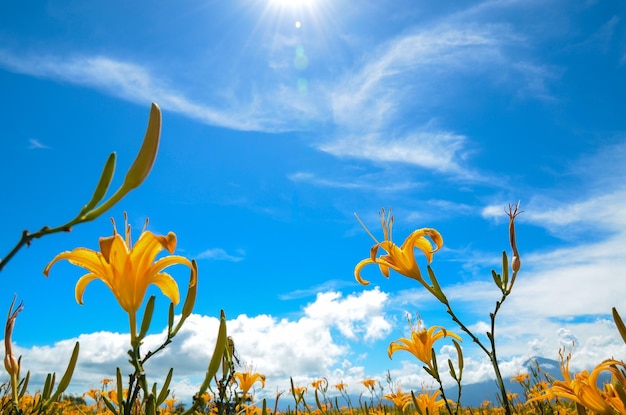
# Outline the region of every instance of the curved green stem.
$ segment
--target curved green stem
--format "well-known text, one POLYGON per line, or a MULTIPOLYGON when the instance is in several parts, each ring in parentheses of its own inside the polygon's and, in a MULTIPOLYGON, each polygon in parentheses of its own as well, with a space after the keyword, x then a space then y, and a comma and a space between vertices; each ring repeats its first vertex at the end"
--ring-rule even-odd
POLYGON ((441 399, 445 402, 445 406, 449 414, 453 415, 452 409, 446 397, 444 388, 438 370, 438 368, 435 351, 433 350, 432 356, 432 360, 435 370, 430 370, 425 366, 424 368, 436 380, 439 385, 439 389, 441 393, 441 399))
POLYGON ((494 312, 490 313, 491 323, 491 331, 487 333, 490 343, 491 350, 488 349, 457 317, 447 300, 444 303, 447 309, 447 313, 451 316, 453 321, 468 335, 469 335, 473 342, 477 344, 488 356, 492 364, 502 399, 502 404, 506 415, 511 415, 511 406, 509 402, 497 359, 496 353, 495 336, 495 321, 497 313, 509 293, 504 293, 500 301, 496 301, 496 306, 494 312))
POLYGON ((147 130, 140 150, 133 163, 127 172, 123 183, 110 198, 104 201, 100 206, 96 206, 103 198, 109 187, 115 167, 115 153, 112 153, 106 161, 104 169, 91 199, 80 211, 76 217, 65 224, 54 228, 44 226, 39 231, 31 233, 27 230, 23 231, 20 239, 4 258, 0 258, 0 272, 22 247, 27 246, 34 240, 50 234, 61 232, 69 232, 74 225, 94 220, 100 216, 117 203, 128 193, 139 186, 145 179, 149 173, 155 160, 159 145, 161 126, 161 112, 157 104, 152 103, 147 130))

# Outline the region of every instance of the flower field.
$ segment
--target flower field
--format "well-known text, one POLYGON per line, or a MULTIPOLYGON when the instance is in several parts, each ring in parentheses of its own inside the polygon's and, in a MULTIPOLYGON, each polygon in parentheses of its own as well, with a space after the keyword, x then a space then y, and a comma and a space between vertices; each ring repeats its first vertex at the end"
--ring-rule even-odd
MULTIPOLYGON (((423 370, 432 378, 433 387, 426 390, 404 390, 390 378, 385 384, 373 379, 363 379, 361 383, 368 391, 356 398, 348 393, 351 386, 343 383, 330 384, 326 378, 312 379, 308 385, 288 385, 272 399, 257 399, 255 392, 265 387, 266 376, 239 365, 223 312, 212 357, 207 363, 204 380, 197 387, 193 402, 180 402, 171 394, 172 367, 161 386, 150 382, 150 374, 145 371, 145 362, 168 347, 193 311, 197 296, 198 270, 195 260, 176 254, 177 238, 174 232, 158 236, 144 228, 134 243, 127 216, 120 234, 114 223, 112 236, 99 237, 98 250, 81 247, 59 253, 45 266, 44 275, 53 279, 55 263, 64 260, 87 271, 76 283, 75 298, 80 305, 83 301, 83 294, 91 282, 99 280, 109 288, 128 317, 129 331, 129 367, 112 369, 115 377, 101 380, 101 388, 86 391, 80 396, 67 395, 81 347, 77 341, 63 375, 50 374, 43 385, 31 385, 29 373, 13 350, 12 334, 23 306, 14 299, 8 310, 4 340, 5 345, 4 366, 9 379, 0 385, 0 412, 4 414, 172 414, 176 413, 229 415, 266 414, 372 414, 561 414, 626 414, 626 364, 620 360, 607 358, 589 372, 570 373, 571 350, 560 350, 560 378, 554 378, 537 366, 510 379, 504 379, 499 368, 495 330, 498 312, 511 294, 523 264, 516 240, 515 219, 522 213, 518 203, 507 207, 510 257, 503 251, 501 271, 492 270, 492 279, 501 296, 489 313, 491 325, 487 335, 488 343, 478 338, 458 316, 439 283, 431 264, 443 244, 443 236, 434 228, 417 228, 398 246, 392 239, 393 218, 391 209, 379 212, 384 237, 380 242, 356 216, 375 243, 355 266, 354 276, 361 285, 369 284, 361 275, 361 269, 375 264, 386 278, 393 272, 417 282, 439 302, 452 321, 451 327, 424 327, 421 321, 409 321, 410 335, 391 342, 388 349, 390 359, 395 353, 409 353, 422 364, 423 370), (479 408, 462 407, 464 364, 463 347, 478 347, 490 359, 499 393, 496 402, 485 401, 479 408), (170 302, 166 336, 161 345, 147 351, 142 348, 154 315, 155 295, 144 301, 150 285, 155 285, 170 302), (173 265, 185 266, 190 272, 189 282, 183 299, 177 283, 165 270, 173 265), (457 357, 440 363, 437 359, 435 345, 444 340, 452 343, 457 357), (443 375, 452 377, 456 385, 454 396, 444 386, 443 375), (523 395, 509 393, 510 383, 522 385, 523 395), (428 264, 425 270, 418 265, 416 253, 424 256, 428 264), (473 344, 463 346, 459 332, 469 336, 473 344), (610 383, 598 384, 600 374, 610 374, 610 383), (174 316, 174 306, 183 303, 181 316, 174 316), (169 255, 159 256, 165 250, 169 255)), ((69 230, 82 223, 97 219, 145 180, 155 160, 160 137, 161 115, 157 105, 153 104, 143 145, 120 186, 110 197, 105 199, 114 174, 115 154, 108 158, 92 197, 75 218, 57 227, 44 227, 33 233, 25 232, 14 248, 0 262, 0 272, 15 254, 34 239, 69 230)), ((617 310, 613 307, 612 312, 617 330, 626 343, 626 328, 617 310)))

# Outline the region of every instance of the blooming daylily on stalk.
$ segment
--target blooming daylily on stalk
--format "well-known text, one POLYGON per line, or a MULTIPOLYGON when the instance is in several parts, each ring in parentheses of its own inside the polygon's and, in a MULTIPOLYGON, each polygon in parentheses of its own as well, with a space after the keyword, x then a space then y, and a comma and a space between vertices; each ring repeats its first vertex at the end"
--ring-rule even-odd
POLYGON ((411 328, 411 338, 401 338, 395 341, 391 342, 388 348, 388 355, 390 359, 396 351, 405 350, 412 354, 419 360, 427 365, 430 370, 434 370, 434 366, 432 362, 432 351, 434 343, 438 340, 444 337, 451 337, 461 342, 461 338, 456 334, 447 330, 440 326, 434 326, 427 329, 421 327, 421 320, 417 326, 411 328))
POLYGON ((405 408, 413 403, 411 394, 409 392, 408 394, 403 392, 398 388, 397 392, 384 395, 383 398, 392 402, 399 411, 404 411, 405 408))
POLYGON ((311 385, 314 389, 319 391, 326 392, 326 391, 328 387, 328 382, 326 378, 321 378, 323 379, 318 379, 312 382, 311 385))
POLYGON ((333 386, 335 388, 339 391, 342 392, 347 388, 347 384, 345 384, 342 380, 341 382, 333 386))
POLYGON ((538 400, 545 399, 563 398, 568 399, 577 403, 592 411, 596 414, 606 414, 623 413, 624 403, 620 398, 615 396, 613 385, 608 385, 604 388, 600 389, 597 384, 597 380, 600 373, 604 371, 612 372, 614 381, 621 383, 623 377, 621 370, 626 369, 626 365, 622 362, 610 359, 606 360, 595 367, 590 374, 587 370, 575 374, 572 379, 569 369, 569 364, 571 357, 571 353, 565 357, 563 350, 560 353, 560 368, 563 376, 563 380, 556 380, 550 385, 532 398, 527 400, 527 404, 538 400))
POLYGON ((366 379, 360 382, 360 383, 364 385, 367 389, 373 390, 375 387, 377 383, 378 382, 374 379, 366 379))
POLYGON ((391 269, 403 275, 418 281, 430 291, 437 296, 433 289, 423 278, 415 257, 415 248, 419 249, 426 257, 428 263, 432 262, 433 254, 443 246, 443 239, 440 233, 432 228, 424 228, 416 230, 409 235, 400 247, 392 242, 392 228, 394 220, 390 210, 386 215, 384 208, 379 212, 384 236, 384 240, 380 242, 372 235, 362 222, 360 222, 376 243, 370 250, 370 257, 359 262, 355 267, 354 274, 357 281, 363 285, 368 285, 370 282, 361 277, 362 268, 370 264, 377 264, 385 277, 389 277, 391 269), (377 257, 380 248, 388 253, 377 257))
POLYGON ((82 305, 84 291, 87 285, 94 280, 99 279, 109 287, 123 309, 129 314, 131 334, 132 339, 136 339, 136 313, 142 304, 149 285, 154 284, 176 305, 180 299, 178 285, 170 275, 162 271, 169 266, 177 264, 186 265, 192 271, 190 287, 196 286, 197 278, 197 270, 191 261, 183 256, 169 255, 156 260, 157 255, 164 249, 172 255, 176 246, 176 236, 172 231, 164 236, 155 234, 144 229, 135 245, 132 245, 130 228, 125 217, 125 238, 118 234, 114 224, 114 236, 99 238, 100 252, 81 247, 58 254, 44 269, 44 275, 47 277, 52 266, 62 259, 90 271, 78 280, 75 290, 76 301, 82 305))
POLYGON ((256 382, 260 382, 263 389, 264 387, 266 378, 264 374, 254 373, 249 370, 245 372, 234 372, 234 378, 236 379, 240 389, 243 392, 244 398, 248 396, 249 391, 256 382))
POLYGON ((426 391, 416 394, 415 396, 418 408, 418 412, 422 414, 437 414, 440 408, 446 405, 446 401, 442 399, 437 399, 441 393, 441 390, 435 390, 432 394, 426 391))

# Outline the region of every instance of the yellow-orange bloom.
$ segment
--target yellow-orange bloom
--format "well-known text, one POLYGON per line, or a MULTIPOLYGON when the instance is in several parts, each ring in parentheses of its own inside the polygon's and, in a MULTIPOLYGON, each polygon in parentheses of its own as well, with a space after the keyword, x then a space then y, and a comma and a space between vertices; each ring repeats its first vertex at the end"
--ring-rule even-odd
POLYGON ((366 379, 360 382, 361 383, 367 388, 371 390, 372 390, 375 388, 377 381, 374 379, 366 379))
POLYGON ((312 382, 311 385, 314 389, 324 392, 326 391, 328 387, 328 383, 327 379, 323 378, 321 379, 319 379, 312 382))
POLYGON ((246 415, 261 415, 262 411, 262 409, 254 405, 241 405, 243 406, 237 409, 244 409, 238 413, 242 413, 246 415))
POLYGON ((124 388, 123 391, 123 396, 119 397, 117 393, 117 390, 115 388, 111 390, 103 392, 102 396, 106 396, 110 401, 119 406, 120 404, 120 400, 122 400, 126 397, 128 396, 128 389, 124 388))
POLYGON ((364 285, 369 285, 368 281, 362 278, 360 274, 363 267, 369 264, 377 264, 385 277, 389 277, 391 269, 403 275, 417 280, 426 286, 428 285, 422 277, 421 272, 417 264, 415 256, 415 248, 419 249, 426 256, 428 263, 432 262, 432 255, 441 248, 443 244, 443 238, 437 230, 430 228, 424 228, 416 230, 407 237, 400 248, 392 242, 392 236, 393 216, 391 216, 391 210, 386 216, 384 208, 380 213, 381 222, 385 239, 380 243, 370 234, 377 243, 370 249, 370 257, 359 262, 356 266, 354 272, 355 277, 358 282, 364 285), (378 249, 382 249, 388 253, 377 257, 378 249))
POLYGON ((97 389, 91 389, 86 392, 82 394, 83 398, 86 396, 92 399, 97 402, 99 400, 101 393, 101 391, 97 389))
POLYGON ((191 261, 185 257, 174 255, 165 256, 155 261, 156 256, 165 248, 170 254, 174 252, 176 245, 176 236, 172 231, 164 236, 154 234, 144 229, 134 247, 131 241, 130 227, 126 222, 125 227, 125 238, 118 234, 114 226, 114 234, 110 237, 103 237, 99 239, 100 252, 81 247, 58 254, 44 269, 44 275, 48 276, 51 266, 61 260, 67 260, 73 264, 87 269, 89 273, 81 277, 76 284, 75 293, 76 300, 79 304, 83 304, 83 294, 86 287, 91 281, 99 279, 107 285, 112 292, 123 309, 129 314, 131 323, 131 336, 136 336, 136 312, 142 304, 149 285, 154 284, 176 305, 181 300, 177 283, 170 275, 162 271, 171 265, 180 264, 188 266, 191 270, 192 274, 190 286, 194 286, 197 280, 197 272, 191 261))
POLYGON ((511 383, 516 382, 520 384, 524 384, 530 381, 530 375, 527 373, 520 373, 517 375, 512 377, 510 380, 511 383))
POLYGON ((430 394, 426 392, 419 393, 415 395, 417 405, 421 414, 437 414, 439 410, 442 406, 446 405, 446 401, 441 399, 437 400, 441 392, 439 389, 430 394))
POLYGON ((347 385, 343 381, 335 385, 334 386, 338 391, 343 392, 345 388, 346 390, 347 385))
POLYGON ((430 370, 434 369, 432 362, 432 351, 434 343, 438 340, 444 337, 451 337, 461 342, 461 338, 456 334, 447 330, 440 326, 434 326, 427 329, 421 327, 421 320, 416 327, 412 327, 411 332, 411 338, 401 338, 390 343, 388 350, 388 355, 391 359, 394 352, 401 350, 405 350, 412 354, 419 360, 427 365, 430 370))
POLYGON ((293 386, 291 390, 292 395, 293 395, 297 405, 304 400, 304 395, 307 393, 308 389, 307 387, 299 387, 293 386))
POLYGON ((397 393, 390 393, 383 396, 383 398, 388 400, 392 402, 396 407, 399 411, 403 411, 408 406, 413 403, 411 393, 407 394, 403 392, 398 388, 397 393))
POLYGON ((234 377, 237 381, 238 384, 244 395, 244 397, 247 396, 248 392, 256 382, 260 382, 262 388, 264 388, 266 379, 265 375, 257 373, 252 373, 250 370, 245 372, 238 372, 234 373, 234 377))
POLYGON ((555 380, 550 387, 541 391, 541 393, 530 399, 526 403, 532 402, 542 399, 565 398, 571 400, 597 414, 607 415, 614 414, 616 409, 620 414, 624 405, 619 398, 614 400, 613 388, 609 386, 602 389, 598 388, 597 381, 599 374, 604 371, 611 371, 615 380, 619 383, 621 375, 619 368, 626 369, 626 365, 622 362, 610 359, 606 360, 595 367, 590 374, 587 370, 575 374, 572 379, 569 369, 569 364, 571 357, 571 353, 564 357, 564 351, 560 351, 560 369, 564 380, 555 380))

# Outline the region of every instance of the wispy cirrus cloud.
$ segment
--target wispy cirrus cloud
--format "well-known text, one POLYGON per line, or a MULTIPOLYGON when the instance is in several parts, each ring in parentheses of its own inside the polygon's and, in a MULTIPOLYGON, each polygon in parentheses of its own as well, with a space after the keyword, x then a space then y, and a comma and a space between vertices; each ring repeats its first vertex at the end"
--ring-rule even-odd
MULTIPOLYGON (((329 133, 312 145, 332 155, 371 161, 377 163, 400 162, 437 172, 478 181, 482 175, 468 167, 468 157, 474 151, 471 138, 446 127, 439 114, 443 106, 457 99, 465 88, 456 88, 471 79, 487 86, 541 99, 550 98, 549 82, 553 75, 552 68, 515 55, 515 49, 527 41, 510 26, 491 22, 477 12, 457 15, 408 29, 401 35, 374 45, 357 60, 333 70, 333 77, 312 73, 308 80, 317 87, 304 98, 287 81, 292 65, 274 65, 267 61, 259 62, 269 73, 264 74, 265 83, 222 85, 200 98, 189 95, 197 87, 167 74, 156 74, 150 63, 134 62, 103 55, 74 55, 58 56, 35 53, 16 53, 0 49, 0 67, 19 73, 48 78, 96 89, 128 101, 140 103, 158 102, 164 110, 176 112, 208 124, 237 130, 274 132, 306 130, 308 125, 322 123, 330 126, 329 133), (407 122, 407 111, 411 111, 411 121, 407 122)), ((276 47, 293 52, 293 43, 280 42, 276 47)))
POLYGON ((471 138, 439 125, 441 121, 434 121, 443 105, 458 99, 470 99, 461 85, 469 81, 484 84, 486 88, 506 89, 520 96, 542 99, 551 99, 547 82, 554 77, 552 69, 526 59, 514 58, 514 50, 525 41, 511 27, 499 24, 479 23, 472 20, 464 21, 456 16, 424 28, 420 27, 377 46, 352 70, 347 70, 341 80, 335 84, 329 97, 337 130, 332 139, 319 145, 320 149, 340 157, 351 157, 379 162, 398 162, 411 164, 429 170, 474 180, 481 180, 481 174, 468 167, 468 158, 472 151, 471 138), (412 121, 408 124, 405 117, 411 107, 412 121))
POLYGON ((205 259, 223 261, 237 262, 241 261, 245 258, 245 254, 242 250, 237 250, 235 254, 230 254, 225 250, 221 248, 211 248, 203 251, 195 257, 199 259, 205 259))
POLYGON ((36 139, 29 139, 29 143, 28 148, 31 149, 49 149, 52 148, 42 143, 36 139))
POLYGON ((300 171, 291 174, 287 177, 294 182, 308 183, 320 187, 340 189, 369 190, 376 190, 377 192, 392 193, 404 191, 422 186, 421 184, 413 181, 404 181, 396 179, 392 180, 385 178, 383 174, 380 174, 375 177, 371 175, 363 175, 356 178, 352 177, 343 180, 340 178, 331 178, 325 177, 318 173, 300 171), (384 186, 380 185, 384 182, 384 186))
POLYGON ((424 168, 438 172, 465 175, 466 173, 459 163, 463 149, 465 137, 442 131, 433 132, 419 132, 395 139, 386 136, 370 134, 365 136, 339 139, 333 142, 322 145, 320 149, 336 156, 362 158, 378 162, 398 162, 417 165, 424 168))
POLYGON ((5 50, 0 50, 0 66, 10 71, 37 77, 47 78, 95 89, 131 102, 140 103, 158 102, 162 109, 179 113, 207 124, 228 128, 247 131, 251 130, 258 131, 279 132, 287 129, 281 118, 275 119, 258 109, 263 107, 253 102, 245 105, 236 103, 236 110, 223 104, 219 106, 193 100, 174 87, 170 86, 170 80, 156 76, 147 66, 138 63, 125 61, 106 56, 88 56, 18 55, 5 50))
MULTIPOLYGON (((571 186, 563 186, 556 191, 554 196, 533 191, 531 199, 526 202, 522 200, 522 207, 525 212, 519 217, 518 222, 531 224, 546 229, 558 238, 569 241, 579 241, 581 236, 593 232, 595 238, 590 241, 585 240, 585 246, 596 244, 615 236, 626 235, 626 209, 622 201, 626 199, 626 190, 622 178, 626 170, 624 162, 626 158, 626 139, 622 138, 615 142, 599 148, 592 154, 584 154, 570 161, 562 175, 573 180, 578 184, 571 186)), ((505 203, 498 202, 484 207, 481 213, 483 217, 495 220, 506 220, 506 216, 502 214, 505 203)))

